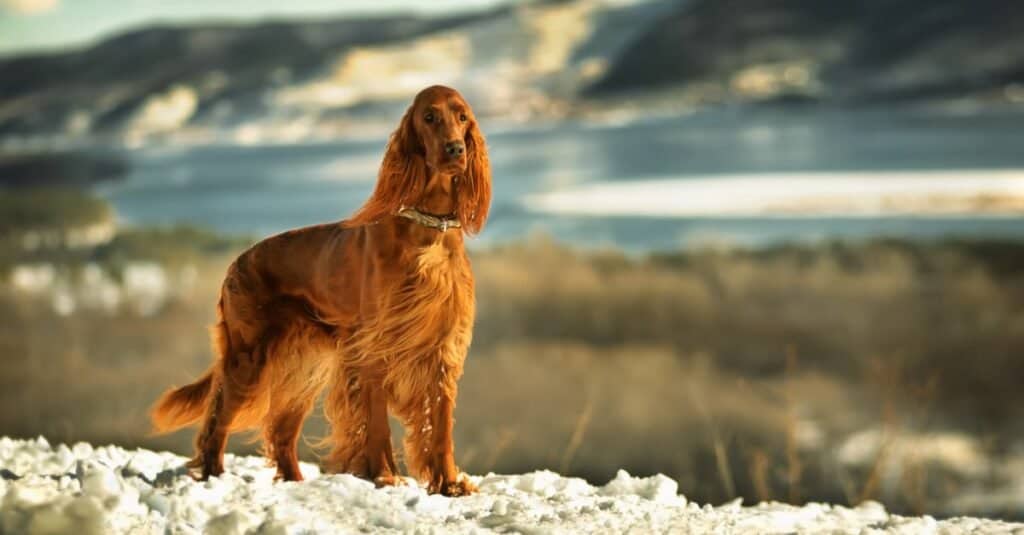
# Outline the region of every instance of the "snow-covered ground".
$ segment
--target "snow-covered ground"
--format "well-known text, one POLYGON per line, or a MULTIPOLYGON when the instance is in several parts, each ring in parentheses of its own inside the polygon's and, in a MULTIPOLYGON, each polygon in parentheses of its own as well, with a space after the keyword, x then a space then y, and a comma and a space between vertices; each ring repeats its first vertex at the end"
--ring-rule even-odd
POLYGON ((466 532, 583 533, 1024 533, 1024 525, 966 517, 938 521, 930 517, 902 517, 887 513, 882 505, 870 501, 854 508, 815 504, 796 507, 772 502, 744 508, 737 502, 715 507, 690 503, 678 493, 676 482, 664 476, 633 477, 623 471, 607 484, 596 488, 581 480, 543 471, 520 475, 473 476, 481 493, 458 499, 427 495, 420 485, 377 489, 369 482, 347 475, 321 475, 315 466, 302 464, 307 481, 300 483, 273 483, 273 472, 260 457, 227 457, 228 474, 205 483, 193 481, 182 469, 185 458, 169 453, 75 444, 52 446, 45 440, 0 440, 0 534, 189 533, 233 534, 254 533, 336 533, 375 532, 458 533, 466 532))

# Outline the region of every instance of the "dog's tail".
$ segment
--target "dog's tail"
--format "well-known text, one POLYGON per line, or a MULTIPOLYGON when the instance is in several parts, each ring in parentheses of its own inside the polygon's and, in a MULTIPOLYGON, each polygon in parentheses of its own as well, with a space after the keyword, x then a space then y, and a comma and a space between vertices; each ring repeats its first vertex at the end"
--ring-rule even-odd
POLYGON ((219 318, 217 323, 210 327, 210 331, 213 349, 217 358, 213 366, 194 382, 184 386, 167 390, 158 400, 150 411, 150 415, 154 434, 168 433, 199 422, 205 414, 211 394, 216 390, 215 383, 219 380, 216 369, 229 350, 227 331, 223 316, 223 300, 220 300, 217 309, 219 318))
POLYGON ((159 399, 151 410, 150 415, 154 432, 158 434, 168 433, 198 422, 206 412, 208 397, 213 390, 214 374, 212 367, 197 381, 185 386, 168 390, 159 399))

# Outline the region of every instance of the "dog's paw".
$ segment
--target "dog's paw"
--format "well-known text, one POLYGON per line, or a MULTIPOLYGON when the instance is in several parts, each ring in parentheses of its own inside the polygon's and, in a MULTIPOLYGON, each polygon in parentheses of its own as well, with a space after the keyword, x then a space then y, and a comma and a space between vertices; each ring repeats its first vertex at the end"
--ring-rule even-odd
POLYGON ((186 463, 185 468, 190 476, 197 481, 207 481, 211 477, 220 477, 225 471, 222 457, 210 455, 203 455, 199 454, 186 463))
POLYGON ((291 470, 285 469, 287 470, 278 469, 274 478, 274 482, 300 482, 305 480, 300 470, 296 469, 291 470))
POLYGON ((397 475, 383 475, 377 477, 373 480, 377 488, 380 488, 388 486, 403 486, 414 485, 416 482, 412 482, 407 478, 397 475))
POLYGON ((466 473, 460 473, 458 477, 455 481, 440 482, 439 484, 432 484, 428 490, 429 493, 434 494, 439 493, 445 496, 454 497, 468 496, 477 492, 478 488, 469 478, 466 473))

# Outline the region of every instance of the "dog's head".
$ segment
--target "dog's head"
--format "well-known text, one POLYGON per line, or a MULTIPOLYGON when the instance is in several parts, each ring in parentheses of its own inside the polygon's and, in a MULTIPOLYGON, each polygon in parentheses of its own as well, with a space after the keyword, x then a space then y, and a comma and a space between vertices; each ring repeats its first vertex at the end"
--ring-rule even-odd
POLYGON ((377 202, 392 213, 402 205, 413 206, 422 193, 429 176, 435 173, 444 173, 456 177, 456 214, 464 231, 471 234, 477 233, 483 226, 488 214, 491 192, 490 168, 485 141, 470 106, 456 90, 442 86, 430 86, 417 95, 390 139, 381 167, 374 196, 377 202))

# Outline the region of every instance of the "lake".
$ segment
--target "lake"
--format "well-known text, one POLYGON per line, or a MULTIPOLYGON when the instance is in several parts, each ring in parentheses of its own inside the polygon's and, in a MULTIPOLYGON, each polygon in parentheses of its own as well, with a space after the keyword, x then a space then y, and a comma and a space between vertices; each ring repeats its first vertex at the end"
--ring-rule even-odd
MULTIPOLYGON (((1024 218, 1017 202, 1024 198, 1024 122, 1019 114, 938 115, 919 112, 739 109, 605 125, 572 123, 487 132, 493 172, 494 200, 488 226, 474 242, 477 246, 503 242, 542 232, 568 243, 589 247, 616 246, 633 252, 713 244, 762 245, 776 242, 883 236, 925 238, 952 236, 1024 238, 1024 218)), ((380 139, 279 146, 216 146, 135 150, 125 154, 133 168, 125 180, 100 187, 125 222, 152 224, 188 223, 261 236, 308 224, 342 219, 359 206, 371 192, 385 141, 380 139)))

